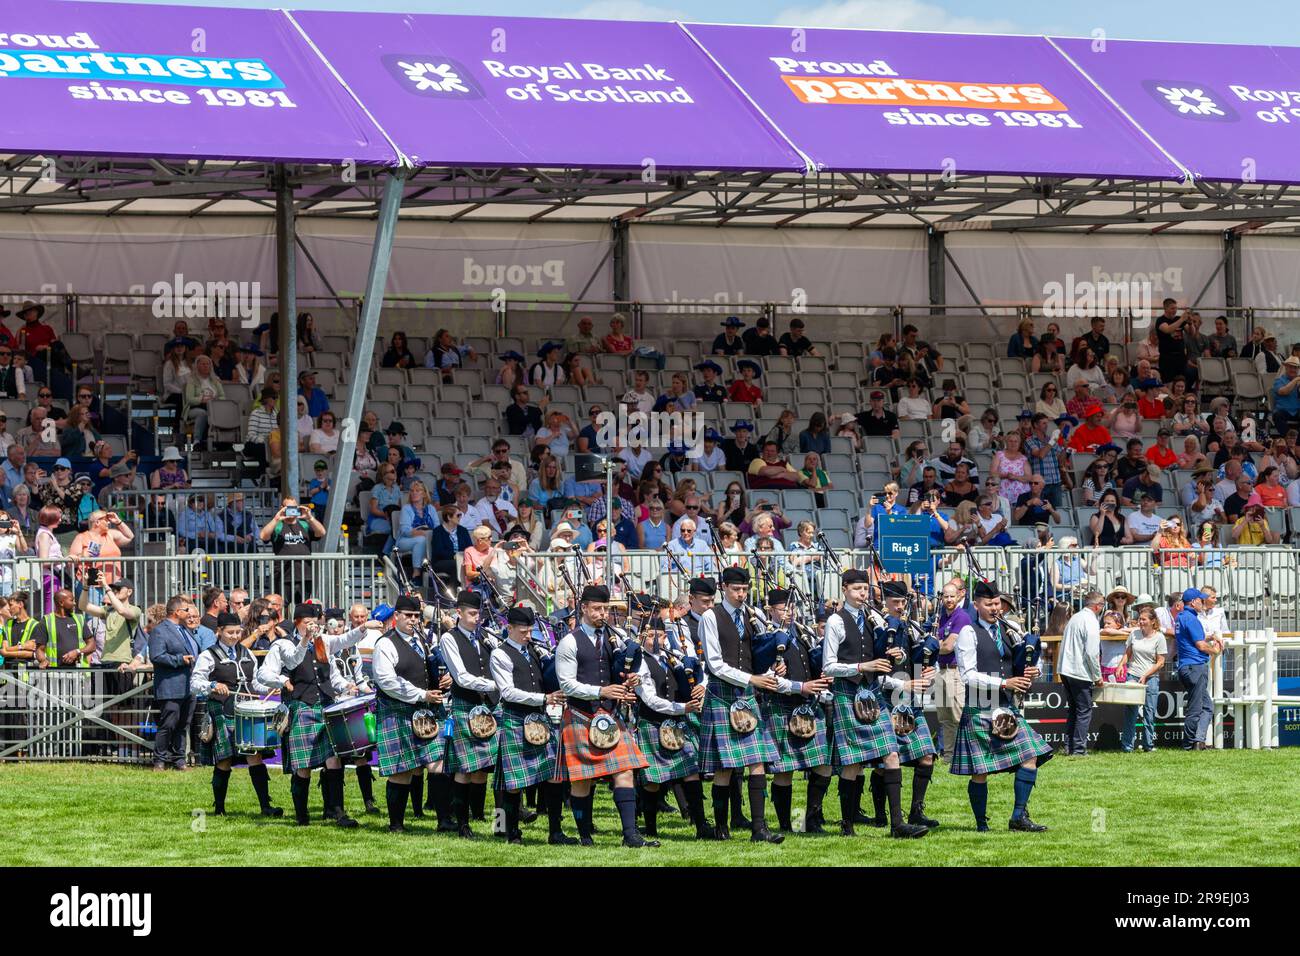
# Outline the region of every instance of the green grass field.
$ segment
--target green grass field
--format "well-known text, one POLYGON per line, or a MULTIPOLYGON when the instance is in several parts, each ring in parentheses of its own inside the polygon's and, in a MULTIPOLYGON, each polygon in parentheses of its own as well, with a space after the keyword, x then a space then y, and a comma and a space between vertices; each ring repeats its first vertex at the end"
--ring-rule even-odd
MULTIPOLYGON (((1081 760, 1054 759, 1042 769, 1031 807, 1033 818, 1052 827, 1042 835, 1008 833, 1004 826, 1011 807, 1011 779, 1002 774, 990 783, 990 834, 975 834, 966 795, 966 780, 938 771, 926 807, 944 826, 920 841, 893 841, 874 829, 860 827, 857 838, 795 835, 779 847, 752 846, 744 833, 727 843, 696 843, 691 827, 674 813, 661 815, 662 848, 631 852, 620 847, 616 815, 606 791, 597 796, 597 849, 548 847, 542 820, 525 827, 526 847, 510 847, 487 835, 487 823, 476 824, 482 836, 472 842, 434 833, 431 818, 413 825, 405 837, 386 833, 386 817, 362 817, 362 828, 347 833, 319 823, 305 829, 251 815, 257 806, 243 769, 234 771, 226 818, 206 817, 198 812, 210 808, 210 770, 157 774, 145 769, 82 764, 0 765, 0 866, 136 865, 583 865, 597 854, 603 865, 1047 865, 1225 866, 1294 865, 1300 830, 1296 801, 1300 772, 1296 751, 1098 754, 1081 760)), ((290 806, 287 781, 276 771, 271 788, 278 805, 290 806)), ((361 808, 355 783, 349 775, 346 798, 354 816, 361 808)), ((834 787, 826 800, 827 817, 839 819, 834 787)), ((796 780, 795 807, 802 804, 803 782, 796 780)), ((908 797, 911 774, 904 770, 904 803, 908 797)), ((313 787, 313 812, 319 814, 319 792, 313 787)), ((383 806, 383 782, 375 790, 383 806)))

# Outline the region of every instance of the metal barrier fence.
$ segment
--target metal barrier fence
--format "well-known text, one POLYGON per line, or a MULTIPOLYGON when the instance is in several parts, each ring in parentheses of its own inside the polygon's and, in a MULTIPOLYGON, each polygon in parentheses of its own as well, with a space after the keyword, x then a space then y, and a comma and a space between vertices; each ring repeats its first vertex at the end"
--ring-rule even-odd
POLYGON ((109 491, 109 509, 118 513, 146 543, 173 538, 180 549, 191 551, 196 549, 221 553, 249 553, 258 550, 257 533, 278 510, 282 500, 277 487, 204 488, 109 491), (197 498, 203 501, 202 511, 197 504, 197 498), (243 501, 237 510, 234 499, 243 501))
POLYGON ((155 720, 150 675, 105 668, 41 670, 26 667, 0 669, 0 760, 82 760, 123 763, 146 763, 152 759, 155 720))
POLYGON ((279 592, 289 604, 311 598, 327 606, 345 607, 358 602, 370 605, 379 601, 381 574, 377 558, 366 554, 319 553, 304 557, 264 555, 195 553, 181 556, 126 556, 110 559, 52 559, 21 558, 0 562, 0 593, 27 592, 29 613, 36 617, 52 611, 53 594, 61 588, 71 589, 78 598, 89 587, 92 601, 103 604, 102 584, 123 576, 131 581, 134 591, 132 602, 142 608, 165 601, 177 594, 200 596, 205 589, 216 586, 227 592, 238 587, 247 590, 252 597, 279 592))

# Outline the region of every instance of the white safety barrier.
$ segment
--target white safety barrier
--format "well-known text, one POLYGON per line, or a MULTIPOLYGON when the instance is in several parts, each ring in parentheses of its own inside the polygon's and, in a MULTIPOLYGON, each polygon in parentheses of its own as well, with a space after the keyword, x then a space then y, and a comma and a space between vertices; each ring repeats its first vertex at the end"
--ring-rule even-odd
POLYGON ((1230 665, 1226 654, 1220 657, 1212 672, 1211 692, 1215 708, 1213 731, 1215 749, 1224 747, 1224 720, 1230 713, 1234 723, 1234 740, 1236 748, 1261 749, 1279 747, 1278 706, 1300 706, 1300 697, 1278 694, 1278 650, 1300 651, 1300 636, 1280 636, 1273 628, 1240 631, 1226 638, 1225 648, 1232 651, 1230 665), (1225 690, 1229 668, 1231 668, 1232 689, 1225 690))

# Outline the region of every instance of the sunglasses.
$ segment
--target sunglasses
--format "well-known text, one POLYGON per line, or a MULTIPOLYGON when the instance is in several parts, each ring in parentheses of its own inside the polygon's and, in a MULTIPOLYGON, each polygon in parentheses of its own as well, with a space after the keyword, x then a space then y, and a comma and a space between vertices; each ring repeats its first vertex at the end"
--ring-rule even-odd
POLYGON ((0 357, 10 356, 14 353, 8 350, 0 350, 0 357))
POLYGON ((39 398, 48 398, 52 397, 52 392, 39 392, 38 395, 39 398))

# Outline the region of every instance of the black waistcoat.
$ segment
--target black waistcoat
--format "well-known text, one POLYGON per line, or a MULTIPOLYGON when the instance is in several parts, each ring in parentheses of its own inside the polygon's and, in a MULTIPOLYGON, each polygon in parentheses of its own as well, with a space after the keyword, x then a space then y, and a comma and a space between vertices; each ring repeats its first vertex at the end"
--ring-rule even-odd
MULTIPOLYGON (((289 698, 313 705, 320 703, 323 696, 332 700, 332 693, 330 685, 330 669, 328 661, 318 663, 313 650, 309 645, 300 663, 286 675, 293 685, 293 689, 290 693, 289 698)), ((293 645, 297 643, 294 639, 283 638, 293 645)))
POLYGON ((743 634, 737 630, 735 623, 723 604, 717 604, 713 610, 716 621, 722 656, 725 663, 745 673, 753 673, 752 652, 752 640, 753 636, 752 625, 742 616, 745 624, 743 634))
POLYGON ((788 641, 785 656, 787 671, 786 676, 789 680, 802 683, 815 679, 818 675, 814 672, 808 651, 801 639, 793 635, 788 641))
POLYGON ((396 632, 388 632, 380 639, 390 641, 397 653, 397 661, 393 669, 396 675, 422 690, 426 690, 430 687, 427 663, 403 636, 396 632))
POLYGON ((856 664, 873 659, 875 654, 868 652, 867 642, 862 632, 858 627, 855 614, 850 613, 846 608, 837 612, 844 626, 844 637, 839 646, 837 658, 839 662, 856 664))
MULTIPOLYGON (((511 677, 513 684, 518 690, 529 693, 543 693, 541 667, 536 654, 530 648, 522 651, 507 642, 501 646, 512 663, 511 677)), ((542 707, 516 703, 504 703, 503 707, 518 713, 529 713, 541 711, 542 707)))
MULTIPOLYGON (((1011 646, 1004 632, 1002 640, 1003 650, 1000 654, 995 639, 985 623, 977 617, 971 622, 976 638, 976 669, 982 673, 999 677, 1004 680, 1013 676, 1012 666, 1013 664, 1011 646)), ((999 700, 1004 705, 1009 702, 1010 694, 1004 690, 999 693, 999 700)))
POLYGON ((210 681, 224 684, 231 690, 231 694, 221 703, 223 714, 227 717, 234 717, 235 697, 234 693, 241 679, 250 690, 256 669, 256 663, 249 649, 237 644, 232 648, 227 648, 219 643, 208 649, 216 663, 210 675, 210 681))
MULTIPOLYGON (((611 684, 610 647, 606 632, 601 628, 597 645, 593 646, 592 642, 583 629, 579 627, 572 632, 576 647, 576 657, 577 661, 576 678, 580 683, 602 687, 611 684)), ((568 705, 590 715, 598 707, 612 711, 613 705, 607 700, 592 701, 571 699, 568 705)))
MULTIPOLYGON (((678 689, 676 676, 670 668, 665 667, 659 659, 647 653, 644 658, 652 678, 655 694, 662 699, 676 702, 678 689)), ((645 720, 657 726, 672 716, 655 711, 639 700, 638 705, 638 720, 645 720)))
MULTIPOLYGON (((463 670, 473 676, 490 679, 489 657, 491 652, 486 642, 480 639, 476 651, 473 641, 457 626, 451 632, 460 654, 463 670)), ((490 696, 464 687, 453 680, 451 694, 458 699, 474 705, 489 702, 484 699, 490 696)))

